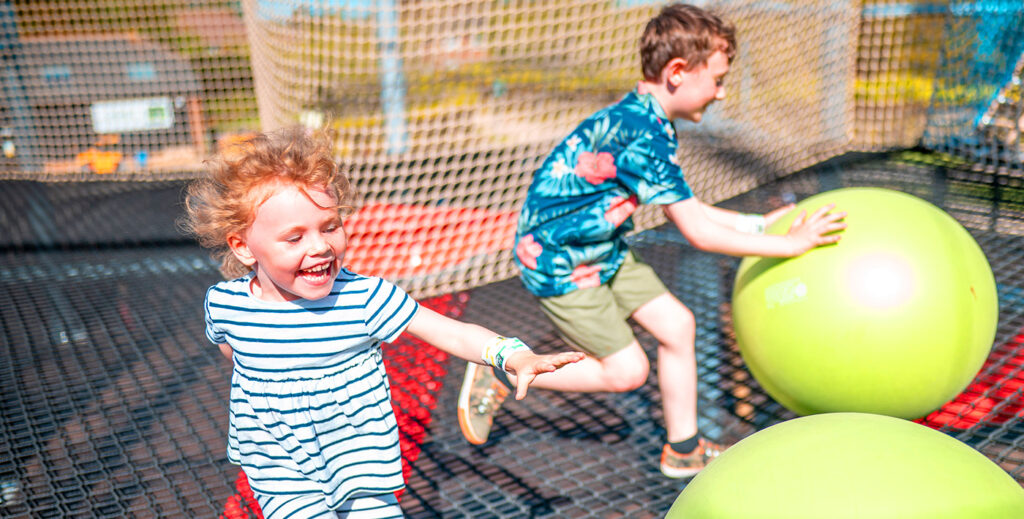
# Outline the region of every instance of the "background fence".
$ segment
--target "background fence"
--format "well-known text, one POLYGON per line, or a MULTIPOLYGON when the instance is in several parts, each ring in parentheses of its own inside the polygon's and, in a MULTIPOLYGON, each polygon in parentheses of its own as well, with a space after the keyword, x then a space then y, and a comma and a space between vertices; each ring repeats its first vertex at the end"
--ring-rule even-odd
MULTIPOLYGON (((203 158, 255 131, 296 124, 330 128, 336 136, 338 158, 350 166, 364 208, 351 224, 355 242, 369 253, 357 269, 390 277, 420 296, 474 286, 514 275, 509 253, 515 214, 533 170, 555 143, 585 116, 628 92, 640 75, 635 43, 645 22, 662 3, 639 0, 541 2, 530 0, 459 1, 271 0, 116 1, 0 1, 3 96, 0 100, 0 177, 54 181, 123 179, 162 180, 188 178, 201 172, 203 158), (389 254, 372 254, 390 242, 389 254)), ((715 202, 848 151, 876 151, 924 145, 980 164, 1020 168, 1020 53, 1024 44, 1021 5, 1013 0, 947 1, 723 0, 704 3, 738 24, 740 49, 727 83, 728 100, 714 106, 702 124, 679 123, 681 158, 690 183, 704 200, 715 202)), ((641 228, 661 223, 661 214, 649 210, 636 216, 641 228)))

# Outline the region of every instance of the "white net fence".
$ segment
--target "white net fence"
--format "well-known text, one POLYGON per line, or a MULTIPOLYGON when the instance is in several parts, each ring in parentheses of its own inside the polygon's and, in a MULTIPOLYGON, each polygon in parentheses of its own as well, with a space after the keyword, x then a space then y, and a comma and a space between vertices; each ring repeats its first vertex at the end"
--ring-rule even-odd
MULTIPOLYGON (((352 171, 362 208, 347 224, 352 235, 354 268, 393 279, 419 295, 442 293, 513 276, 510 250, 517 211, 533 171, 555 144, 588 114, 620 98, 640 77, 636 44, 644 24, 663 4, 644 0, 583 0, 548 2, 532 0, 354 0, 30 1, 0 1, 0 44, 3 48, 3 97, 0 101, 0 178, 43 180, 163 180, 195 177, 208 155, 255 132, 296 124, 329 128, 336 137, 336 156, 352 171)), ((1003 61, 1012 61, 1021 9, 1008 0, 964 1, 938 0, 717 0, 696 2, 736 23, 740 50, 727 81, 727 99, 713 106, 701 124, 678 122, 681 164, 696 193, 708 202, 720 201, 849 150, 876 151, 916 146, 928 129, 934 146, 956 152, 966 145, 947 138, 970 126, 981 94, 967 92, 970 101, 955 101, 964 80, 951 71, 971 66, 964 42, 992 32, 982 23, 996 13, 1006 43, 992 42, 1003 61), (942 124, 958 117, 952 131, 942 124)), ((1001 87, 1012 100, 984 105, 1004 127, 1020 109, 1019 91, 990 71, 989 95, 1001 87)), ((660 213, 648 209, 635 216, 641 229, 660 222, 660 213)), ((1007 129, 1003 140, 1017 146, 1020 134, 1007 129)))

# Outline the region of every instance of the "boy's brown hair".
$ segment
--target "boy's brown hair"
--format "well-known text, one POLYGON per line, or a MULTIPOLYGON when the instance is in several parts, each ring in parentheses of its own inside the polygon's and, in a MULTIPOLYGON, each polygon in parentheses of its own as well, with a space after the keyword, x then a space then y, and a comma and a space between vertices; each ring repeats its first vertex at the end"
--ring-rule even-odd
POLYGON ((293 127, 275 132, 258 134, 223 151, 219 156, 207 161, 208 175, 191 183, 187 188, 185 204, 186 213, 180 224, 183 229, 197 238, 201 246, 211 249, 221 264, 221 274, 230 279, 246 274, 250 269, 235 258, 228 246, 227 237, 233 234, 242 235, 253 222, 258 207, 274 193, 274 189, 282 184, 296 185, 302 188, 322 187, 336 199, 336 208, 343 216, 351 210, 352 192, 348 178, 333 159, 331 141, 325 132, 312 132, 300 127, 293 127))
POLYGON ((658 15, 649 21, 640 40, 640 54, 642 71, 646 80, 656 80, 660 75, 662 70, 669 61, 675 58, 680 58, 687 62, 687 71, 704 64, 715 51, 722 51, 732 61, 736 54, 737 47, 734 26, 713 13, 691 5, 678 3, 665 6, 658 15))

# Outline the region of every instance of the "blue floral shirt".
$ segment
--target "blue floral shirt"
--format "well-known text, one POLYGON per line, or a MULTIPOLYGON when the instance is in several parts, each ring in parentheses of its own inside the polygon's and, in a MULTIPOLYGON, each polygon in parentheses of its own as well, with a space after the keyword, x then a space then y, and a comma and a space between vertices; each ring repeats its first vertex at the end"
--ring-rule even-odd
POLYGON ((539 297, 550 297, 605 283, 617 272, 629 250, 623 238, 634 226, 631 216, 640 204, 672 204, 694 196, 677 161, 677 138, 671 122, 653 96, 634 90, 617 103, 597 112, 585 120, 555 148, 535 174, 519 218, 516 236, 515 259, 525 287, 539 297))

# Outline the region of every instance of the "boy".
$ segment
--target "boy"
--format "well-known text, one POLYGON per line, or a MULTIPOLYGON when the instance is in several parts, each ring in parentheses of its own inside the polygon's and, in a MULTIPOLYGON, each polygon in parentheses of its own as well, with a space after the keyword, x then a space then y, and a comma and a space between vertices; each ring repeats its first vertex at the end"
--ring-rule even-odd
MULTIPOLYGON (((690 477, 698 472, 724 448, 701 437, 697 431, 696 404, 695 320, 693 314, 669 292, 651 268, 633 255, 623 238, 633 227, 631 216, 639 204, 658 204, 689 242, 698 249, 731 255, 796 256, 817 246, 838 241, 844 213, 830 213, 832 206, 823 207, 810 216, 800 215, 786 235, 762 235, 764 228, 792 209, 792 204, 763 215, 744 215, 705 204, 694 196, 676 159, 677 141, 672 123, 677 118, 699 123, 708 104, 724 98, 723 79, 737 50, 733 26, 713 14, 691 5, 668 5, 647 24, 639 45, 644 79, 618 103, 601 110, 580 124, 552 153, 536 173, 518 221, 515 255, 525 287, 539 299, 543 310, 567 342, 588 354, 582 361, 536 377, 534 387, 570 391, 630 391, 645 384, 651 365, 625 318, 630 317, 659 340, 657 363, 667 437, 660 468, 667 477, 690 477)), ((487 441, 494 413, 516 380, 506 373, 472 364, 468 365, 459 401, 460 425, 466 438, 475 445, 487 441)))

